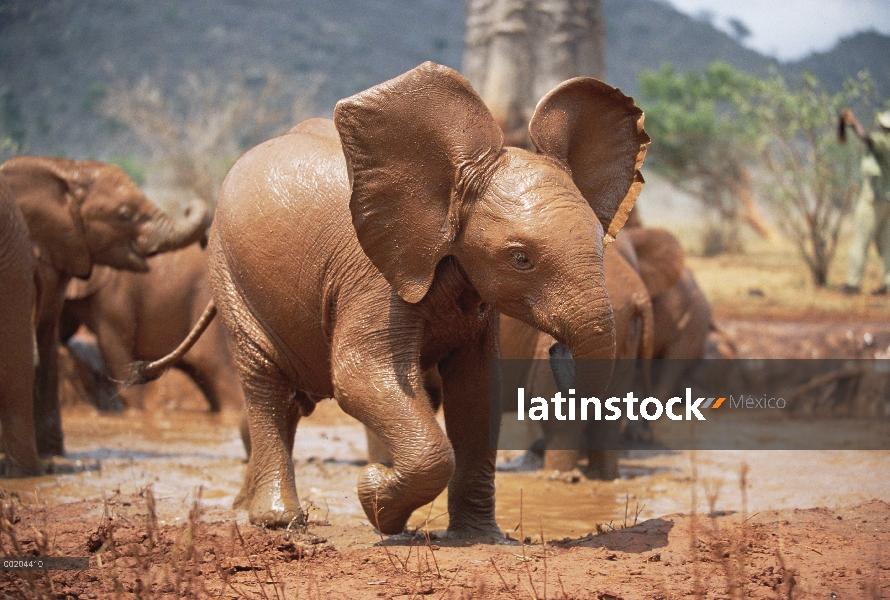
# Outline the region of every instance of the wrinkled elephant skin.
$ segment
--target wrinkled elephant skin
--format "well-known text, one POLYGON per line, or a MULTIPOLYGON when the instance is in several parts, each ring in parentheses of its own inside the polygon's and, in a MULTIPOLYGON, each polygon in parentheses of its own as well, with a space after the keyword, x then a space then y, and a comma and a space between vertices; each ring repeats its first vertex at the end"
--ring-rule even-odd
MULTIPOLYGON (((651 302, 644 283, 637 270, 638 260, 624 230, 616 236, 616 240, 605 248, 604 259, 605 284, 613 309, 616 337, 616 359, 650 359, 653 351, 653 315, 651 302)), ((500 341, 503 358, 545 359, 553 357, 555 339, 525 323, 502 315, 500 322, 500 341)), ((557 432, 566 430, 564 426, 554 429, 550 421, 543 421, 544 437, 548 446, 562 446, 545 450, 543 467, 548 470, 570 471, 575 468, 578 460, 578 450, 568 448, 553 439, 557 432)), ((593 478, 609 480, 618 477, 618 451, 611 450, 589 450, 587 475, 593 478)), ((533 368, 528 386, 547 396, 547 389, 552 395, 558 389, 554 374, 550 368, 533 368)), ((583 434, 588 437, 613 437, 613 442, 604 445, 617 444, 618 425, 609 423, 589 423, 583 434)), ((633 374, 615 372, 613 379, 622 381, 633 374)))
POLYGON ((534 325, 569 346, 578 358, 614 356, 613 317, 603 284, 602 239, 619 231, 643 182, 638 172, 648 140, 632 100, 601 82, 580 78, 562 84, 542 100, 529 128, 539 153, 502 147, 502 134, 487 109, 463 77, 448 68, 428 63, 337 104, 333 122, 314 119, 252 149, 236 162, 224 182, 208 246, 215 303, 231 335, 234 357, 243 382, 252 450, 238 506, 247 508, 251 522, 282 527, 301 517, 291 454, 297 424, 319 398, 334 397, 343 409, 369 427, 393 455, 393 467, 370 464, 359 478, 358 494, 367 517, 382 533, 401 533, 411 513, 448 487, 449 530, 456 535, 489 538, 502 536, 494 518, 494 452, 489 447, 488 399, 489 359, 498 355, 496 309, 534 325), (436 422, 423 374, 435 366, 440 374, 447 436, 436 422))
POLYGON ((6 462, 3 466, 3 474, 9 476, 31 476, 41 474, 35 441, 32 401, 34 368, 36 355, 32 314, 36 298, 36 262, 24 218, 13 200, 11 191, 0 176, 0 418, 6 462))

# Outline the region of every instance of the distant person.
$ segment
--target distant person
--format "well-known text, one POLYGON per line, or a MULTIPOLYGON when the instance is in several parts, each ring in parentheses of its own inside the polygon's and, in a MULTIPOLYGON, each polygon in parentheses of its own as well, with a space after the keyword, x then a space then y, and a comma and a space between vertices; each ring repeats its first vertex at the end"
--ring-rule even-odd
POLYGON ((873 239, 882 261, 882 272, 881 285, 872 293, 876 295, 887 295, 890 284, 890 110, 876 114, 877 131, 866 132, 851 110, 847 107, 840 115, 839 140, 844 143, 846 126, 851 126, 866 146, 866 153, 862 160, 861 169, 863 180, 861 190, 854 211, 854 228, 847 279, 841 291, 847 294, 856 294, 860 293, 870 245, 873 239))

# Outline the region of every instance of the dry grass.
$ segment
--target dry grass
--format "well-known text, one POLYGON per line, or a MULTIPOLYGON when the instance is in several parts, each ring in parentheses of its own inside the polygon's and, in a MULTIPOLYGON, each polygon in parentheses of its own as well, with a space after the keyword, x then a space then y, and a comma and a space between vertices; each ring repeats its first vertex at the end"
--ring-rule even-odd
POLYGON ((879 286, 880 263, 873 250, 863 285, 864 294, 852 296, 842 294, 839 290, 845 279, 848 257, 847 246, 842 246, 829 271, 829 288, 817 288, 811 282, 808 271, 790 242, 778 239, 771 241, 747 241, 744 253, 723 255, 709 258, 693 255, 688 249, 686 259, 703 291, 710 301, 717 317, 754 317, 768 319, 798 318, 802 319, 837 318, 882 321, 890 320, 890 297, 875 297, 867 293, 879 286))
POLYGON ((102 112, 130 129, 150 153, 152 174, 166 187, 183 191, 214 206, 221 183, 231 165, 245 150, 266 139, 282 133, 295 124, 313 115, 315 95, 324 79, 320 76, 314 75, 303 80, 286 80, 271 70, 262 79, 262 85, 253 85, 242 77, 221 78, 212 75, 185 73, 179 86, 174 90, 164 90, 156 80, 147 76, 135 84, 116 80, 102 106, 102 112))

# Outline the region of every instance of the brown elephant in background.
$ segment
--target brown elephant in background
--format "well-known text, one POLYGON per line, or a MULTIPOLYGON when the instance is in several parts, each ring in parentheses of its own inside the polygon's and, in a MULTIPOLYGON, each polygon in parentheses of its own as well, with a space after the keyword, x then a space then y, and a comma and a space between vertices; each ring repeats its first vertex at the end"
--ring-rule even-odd
POLYGON ((653 357, 667 359, 697 359, 715 356, 715 348, 720 347, 719 357, 728 358, 727 352, 732 352, 731 340, 720 339, 723 335, 715 324, 710 303, 698 285, 691 270, 684 265, 683 251, 679 241, 674 235, 662 228, 628 228, 626 232, 640 260, 640 272, 652 299, 655 327, 653 347, 653 357))
POLYGON ((58 394, 58 364, 59 322, 66 288, 73 277, 88 278, 94 265, 102 264, 122 269, 147 271, 146 259, 155 254, 184 247, 204 237, 210 219, 206 206, 200 202, 189 205, 186 218, 174 220, 154 205, 120 167, 96 162, 32 156, 18 156, 0 165, 0 176, 9 186, 26 224, 34 253, 37 257, 36 273, 37 293, 35 309, 36 339, 39 359, 34 386, 33 407, 38 454, 45 455, 63 455, 63 441, 58 394))
POLYGON ((66 402, 72 404, 85 402, 104 412, 121 412, 127 409, 121 398, 118 384, 111 377, 93 335, 88 332, 81 332, 65 341, 63 316, 62 337, 64 342, 59 349, 59 385, 60 403, 64 406, 66 402))
POLYGON ((0 424, 3 436, 3 448, 6 458, 2 471, 4 475, 14 477, 40 474, 40 467, 35 438, 32 394, 36 359, 33 319, 36 300, 36 260, 23 216, 14 201, 10 187, 0 177, 0 424))
MULTIPOLYGON (((651 296, 654 321, 653 359, 666 359, 734 358, 735 350, 731 340, 715 324, 710 303, 698 285, 692 272, 684 263, 684 254, 679 240, 668 231, 660 228, 628 227, 625 231, 639 258, 641 275, 651 296)), ((690 365, 684 362, 654 362, 653 396, 666 399, 677 392, 676 385, 690 365)), ((652 434, 647 421, 638 421, 629 433, 635 439, 651 440, 652 434)))
MULTIPOLYGON (((603 257, 606 289, 613 308, 616 337, 616 359, 648 359, 652 357, 654 320, 652 306, 646 287, 637 270, 638 262, 635 250, 623 230, 604 250, 603 257)), ((547 334, 537 330, 523 322, 501 314, 500 323, 501 356, 505 359, 539 359, 529 374, 529 386, 537 390, 551 390, 551 398, 558 388, 550 367, 550 350, 556 340, 547 334)), ((618 449, 587 449, 588 466, 585 473, 592 478, 610 480, 618 478, 618 449)), ((544 468, 548 470, 570 471, 576 467, 579 453, 577 449, 544 449, 544 468)), ((617 423, 592 423, 585 429, 585 438, 589 440, 606 437, 608 441, 601 441, 600 446, 617 446, 619 432, 617 423)), ((612 381, 617 385, 625 384, 634 373, 616 370, 612 381)), ((546 445, 553 436, 552 421, 541 421, 546 445)), ((621 361, 618 368, 626 370, 633 363, 621 361)))
MULTIPOLYGON (((539 153, 502 146, 503 135, 482 101, 462 76, 445 66, 426 64, 338 103, 333 122, 314 118, 250 150, 235 163, 223 184, 208 247, 215 303, 231 335, 234 358, 241 372, 253 450, 237 506, 248 507, 250 522, 282 527, 302 517, 291 454, 298 420, 313 411, 316 400, 331 397, 381 439, 394 457, 394 466, 368 465, 359 478, 358 495, 368 519, 384 534, 401 533, 411 513, 448 487, 449 532, 461 535, 503 537, 494 519, 494 439, 498 424, 488 424, 490 359, 498 355, 497 311, 524 320, 566 344, 578 358, 614 358, 614 322, 603 279, 602 239, 618 232, 643 183, 639 171, 649 139, 642 128, 642 112, 621 92, 591 78, 568 80, 542 99, 529 128, 539 153), (447 437, 435 419, 423 374, 435 366, 441 377, 447 437)), ((145 372, 149 377, 165 366, 166 360, 145 372)))
MULTIPOLYGON (((134 361, 155 361, 172 352, 187 335, 211 299, 211 292, 207 270, 207 253, 196 243, 185 248, 155 256, 147 261, 150 271, 143 273, 119 270, 109 267, 96 267, 88 280, 72 279, 66 291, 62 321, 63 339, 67 339, 81 323, 94 334, 108 374, 115 381, 127 380, 134 361)), ((238 376, 227 345, 226 334, 221 323, 214 321, 176 366, 192 379, 205 396, 212 412, 219 412, 222 408, 243 409, 243 394, 238 376)), ((122 387, 119 391, 127 406, 142 408, 141 387, 122 387)))

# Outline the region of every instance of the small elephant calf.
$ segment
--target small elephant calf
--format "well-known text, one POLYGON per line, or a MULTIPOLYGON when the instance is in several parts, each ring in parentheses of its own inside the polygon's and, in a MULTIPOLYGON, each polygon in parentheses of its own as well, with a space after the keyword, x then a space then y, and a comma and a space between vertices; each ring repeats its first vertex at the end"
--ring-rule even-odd
POLYGON ((358 481, 358 495, 368 519, 384 534, 401 533, 412 512, 448 488, 449 532, 459 536, 503 537, 494 517, 494 429, 488 422, 488 392, 491 358, 498 356, 497 311, 529 323, 570 347, 576 358, 615 358, 614 319, 603 276, 603 238, 617 235, 644 182, 639 172, 649 139, 642 128, 642 112, 622 92, 592 78, 575 78, 560 85, 541 100, 528 129, 538 152, 503 146, 502 130, 464 77, 444 66, 427 63, 338 103, 333 120, 312 119, 252 149, 235 163, 223 184, 208 246, 214 301, 233 341, 233 354, 243 382, 252 449, 238 505, 247 508, 251 522, 281 527, 302 518, 291 455, 298 420, 321 398, 334 397, 343 410, 369 427, 391 453, 394 465, 369 464, 358 481), (435 419, 423 375, 433 367, 441 374, 446 434, 435 419))

